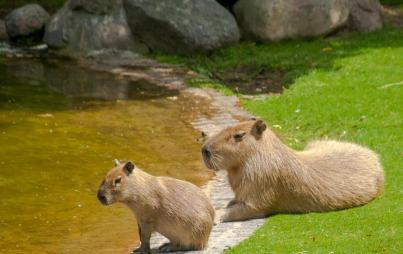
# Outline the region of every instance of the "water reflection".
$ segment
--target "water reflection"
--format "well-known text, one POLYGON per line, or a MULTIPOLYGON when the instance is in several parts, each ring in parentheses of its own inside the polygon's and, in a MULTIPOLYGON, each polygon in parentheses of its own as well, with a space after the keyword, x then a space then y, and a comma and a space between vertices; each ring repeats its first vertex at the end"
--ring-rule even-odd
POLYGON ((180 101, 186 100, 179 95, 175 101, 170 98, 178 93, 141 82, 135 84, 115 79, 108 74, 84 71, 72 63, 44 62, 33 60, 0 60, 0 197, 0 253, 126 253, 137 244, 136 224, 131 213, 121 206, 102 207, 98 202, 95 194, 100 180, 113 165, 112 159, 131 159, 152 174, 165 175, 187 180, 200 185, 212 176, 203 167, 199 159, 199 144, 195 141, 199 134, 183 121, 184 110, 180 101))
POLYGON ((18 77, 23 77, 36 80, 46 81, 48 87, 69 97, 88 98, 92 98, 108 100, 114 100, 118 99, 125 100, 131 99, 140 100, 147 100, 155 98, 171 96, 178 94, 177 90, 172 90, 154 85, 145 80, 140 80, 135 82, 124 80, 120 80, 113 78, 111 74, 100 72, 90 72, 82 68, 78 68, 74 62, 65 62, 62 64, 58 61, 22 60, 17 61, 10 61, 7 65, 7 72, 12 75, 18 77))

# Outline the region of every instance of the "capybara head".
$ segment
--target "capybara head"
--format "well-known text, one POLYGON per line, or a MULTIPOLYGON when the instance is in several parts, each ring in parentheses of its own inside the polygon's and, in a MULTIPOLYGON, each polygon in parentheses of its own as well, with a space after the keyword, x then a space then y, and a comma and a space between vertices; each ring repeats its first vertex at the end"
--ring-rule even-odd
POLYGON ((253 120, 242 122, 231 127, 225 129, 208 139, 202 147, 202 154, 204 163, 208 168, 216 170, 227 170, 233 168, 237 168, 243 165, 244 162, 247 161, 248 157, 253 156, 259 151, 259 144, 266 129, 266 124, 261 120, 253 120))
POLYGON ((126 186, 130 176, 133 172, 135 165, 131 162, 121 163, 115 159, 115 167, 108 172, 101 184, 98 191, 97 196, 100 202, 104 205, 108 205, 112 204, 116 202, 124 202, 128 198, 127 196, 129 195, 126 186))

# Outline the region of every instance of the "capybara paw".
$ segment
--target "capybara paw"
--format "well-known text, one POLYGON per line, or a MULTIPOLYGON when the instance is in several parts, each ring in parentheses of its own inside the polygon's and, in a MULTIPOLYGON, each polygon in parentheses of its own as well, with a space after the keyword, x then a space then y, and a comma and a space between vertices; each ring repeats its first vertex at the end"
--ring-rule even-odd
POLYGON ((136 254, 151 254, 151 250, 148 249, 148 250, 141 248, 137 248, 139 249, 136 249, 131 253, 136 254))
POLYGON ((233 221, 233 220, 229 218, 230 217, 223 215, 225 216, 221 216, 219 220, 220 223, 224 223, 233 221))
POLYGON ((157 248, 158 251, 162 251, 167 247, 165 246, 170 245, 170 243, 165 243, 163 244, 157 248))
POLYGON ((225 212, 225 209, 219 209, 221 210, 216 210, 214 221, 214 225, 220 224, 222 222, 222 218, 225 212))
POLYGON ((171 243, 164 243, 166 244, 162 244, 158 249, 159 252, 171 252, 172 247, 171 243))
POLYGON ((226 209, 225 209, 221 211, 219 218, 219 222, 222 223, 229 222, 233 221, 233 220, 230 215, 226 209))
POLYGON ((169 243, 166 243, 162 245, 158 248, 158 251, 159 253, 164 252, 169 252, 186 251, 190 249, 182 246, 181 246, 169 243))

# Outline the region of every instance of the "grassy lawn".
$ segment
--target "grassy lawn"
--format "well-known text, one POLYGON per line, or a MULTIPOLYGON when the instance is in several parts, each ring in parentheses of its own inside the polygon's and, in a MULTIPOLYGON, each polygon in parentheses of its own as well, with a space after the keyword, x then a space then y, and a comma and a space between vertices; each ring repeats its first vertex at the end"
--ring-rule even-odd
MULTIPOLYGON (((337 212, 300 215, 279 215, 269 218, 266 224, 250 238, 227 252, 232 253, 403 253, 403 43, 403 30, 386 28, 381 31, 363 35, 355 34, 338 37, 264 44, 245 42, 213 52, 210 56, 175 57, 160 55, 159 59, 168 62, 183 64, 204 75, 206 78, 189 81, 195 86, 209 86, 217 88, 226 93, 237 94, 241 99, 243 106, 252 113, 266 120, 288 145, 296 149, 302 149, 310 139, 328 138, 351 141, 367 146, 379 153, 386 172, 386 184, 384 194, 378 199, 365 206, 337 212), (230 74, 245 69, 249 70, 245 75, 252 79, 262 73, 270 73, 281 72, 281 78, 276 81, 286 88, 281 95, 263 96, 243 96, 234 85, 226 86, 222 83, 230 74)), ((22 0, 0 1, 0 10, 10 10, 26 2, 22 0)), ((61 0, 48 1, 35 1, 42 4, 49 10, 55 10, 65 1, 61 0)), ((383 3, 394 4, 402 4, 402 0, 384 0, 383 3)))
MULTIPOLYGON (((183 64, 213 79, 234 71, 240 66, 251 65, 259 71, 280 69, 286 72, 282 81, 287 88, 283 94, 264 97, 252 96, 247 99, 239 94, 245 108, 254 114, 266 120, 282 136, 284 141, 295 149, 301 149, 309 140, 328 137, 334 139, 352 141, 369 147, 380 154, 386 174, 385 192, 380 198, 365 206, 343 211, 327 213, 314 213, 303 215, 279 215, 269 218, 266 224, 249 239, 227 253, 403 253, 403 173, 403 30, 387 28, 381 31, 363 35, 355 34, 337 38, 262 44, 246 42, 214 52, 209 56, 195 56, 190 58, 159 56, 163 60, 183 64)), ((196 84, 223 87, 220 83, 207 79, 196 84)))

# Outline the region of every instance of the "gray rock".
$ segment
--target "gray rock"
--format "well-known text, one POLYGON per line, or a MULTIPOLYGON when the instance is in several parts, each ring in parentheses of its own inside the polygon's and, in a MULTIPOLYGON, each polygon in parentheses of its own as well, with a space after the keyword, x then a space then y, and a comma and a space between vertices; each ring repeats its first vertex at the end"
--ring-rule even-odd
POLYGON ((149 46, 150 50, 171 53, 186 54, 196 52, 206 52, 221 47, 226 44, 237 42, 240 36, 238 27, 234 18, 230 12, 214 0, 174 0, 166 1, 144 0, 124 0, 124 4, 128 20, 129 25, 133 33, 149 46))
POLYGON ((262 41, 274 41, 283 39, 305 37, 311 37, 330 33, 345 24, 348 19, 350 7, 349 0, 260 0, 239 0, 234 7, 234 12, 243 33, 243 37, 256 39, 262 41))
POLYGON ((382 18, 381 5, 379 0, 351 0, 351 9, 348 23, 346 29, 361 32, 369 32, 374 31, 383 27, 383 22, 382 18))
POLYGON ((92 1, 78 0, 69 0, 52 18, 46 28, 45 41, 50 47, 57 48, 63 48, 77 52, 89 52, 94 50, 109 49, 115 49, 132 50, 139 53, 144 53, 148 51, 147 47, 133 37, 127 23, 125 13, 123 7, 122 0, 96 0, 92 1))
POLYGON ((6 29, 11 40, 20 37, 32 36, 34 34, 39 33, 43 33, 43 30, 50 17, 48 13, 38 4, 29 4, 14 10, 9 14, 5 18, 6 29))
POLYGON ((5 23, 4 21, 0 19, 0 42, 3 41, 8 41, 8 35, 6 29, 5 23))

